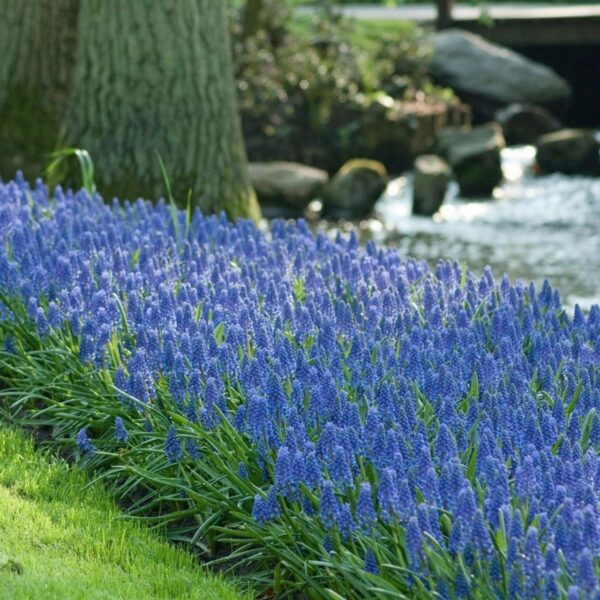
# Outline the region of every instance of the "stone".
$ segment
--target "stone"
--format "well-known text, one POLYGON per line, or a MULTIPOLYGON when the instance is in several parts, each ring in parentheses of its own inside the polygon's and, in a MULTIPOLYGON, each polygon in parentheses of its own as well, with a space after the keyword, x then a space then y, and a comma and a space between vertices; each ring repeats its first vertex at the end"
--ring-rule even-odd
POLYGON ((560 111, 567 106, 572 91, 570 85, 550 68, 530 60, 515 52, 504 47, 489 42, 480 36, 460 29, 449 29, 432 35, 431 39, 434 51, 431 67, 434 80, 455 90, 462 99, 472 105, 477 113, 486 118, 491 118, 498 109, 513 103, 522 103, 533 104, 560 111))
POLYGON ((560 130, 562 126, 559 120, 549 111, 541 106, 522 104, 512 104, 496 113, 495 117, 495 121, 499 123, 502 128, 507 145, 513 145, 534 144, 538 138, 545 134, 560 130))
POLYGON ((436 155, 421 155, 415 160, 414 167, 413 197, 412 212, 417 215, 431 216, 437 212, 442 204, 450 181, 452 177, 452 171, 448 163, 440 157, 436 155))
POLYGON ((541 136, 536 143, 536 162, 541 171, 545 173, 560 172, 565 174, 600 175, 600 145, 593 131, 574 129, 565 129, 541 136))
POLYGON ((383 163, 389 173, 399 174, 410 168, 418 155, 431 152, 437 131, 446 126, 471 123, 471 110, 467 105, 456 102, 399 101, 381 93, 366 101, 362 114, 349 128, 353 133, 349 136, 348 151, 352 154, 348 158, 355 156, 365 156, 383 163))
POLYGON ((369 214, 387 186, 388 178, 385 166, 377 161, 364 159, 353 159, 344 164, 325 189, 323 196, 323 215, 335 218, 362 218, 369 214))
POLYGON ((257 162, 249 163, 249 172, 251 181, 256 193, 264 215, 268 217, 301 217, 308 204, 319 195, 330 178, 326 171, 297 163, 289 162, 274 161, 272 162, 257 162))
POLYGON ((500 126, 492 122, 471 129, 457 128, 446 128, 439 133, 437 146, 440 152, 446 159, 452 168, 462 196, 469 197, 489 196, 497 185, 501 182, 503 175, 501 164, 501 150, 505 147, 505 143, 500 126))

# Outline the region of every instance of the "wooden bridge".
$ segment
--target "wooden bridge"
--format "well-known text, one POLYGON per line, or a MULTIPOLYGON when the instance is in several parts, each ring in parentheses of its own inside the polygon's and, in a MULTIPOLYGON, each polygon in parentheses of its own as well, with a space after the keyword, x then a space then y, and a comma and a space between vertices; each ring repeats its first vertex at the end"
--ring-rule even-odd
MULTIPOLYGON (((547 4, 490 4, 478 6, 459 4, 452 6, 452 0, 437 0, 438 4, 420 5, 404 5, 391 8, 371 5, 359 5, 340 7, 335 9, 350 17, 375 20, 412 20, 425 27, 450 26, 465 29, 481 35, 488 40, 511 48, 532 59, 548 65, 570 82, 574 89, 574 96, 571 110, 566 119, 569 124, 600 127, 600 4, 571 5, 547 4)), ((307 8, 299 8, 300 12, 312 10, 307 8)))
MULTIPOLYGON (((450 15, 447 19, 451 25, 479 33, 488 39, 510 47, 556 45, 593 45, 600 44, 600 4, 592 5, 494 4, 484 4, 477 6, 460 4, 450 7, 448 0, 439 0, 442 10, 450 15)), ((394 7, 385 7, 369 5, 355 5, 336 7, 336 11, 353 18, 377 20, 411 20, 425 26, 435 26, 439 19, 437 6, 433 3, 428 5, 405 5, 394 7)), ((312 11, 307 7, 301 7, 299 11, 312 11)))
POLYGON ((493 5, 487 10, 476 7, 458 6, 451 12, 452 25, 479 33, 491 41, 514 48, 533 46, 584 46, 600 44, 600 5, 566 5, 562 6, 526 5, 493 5))

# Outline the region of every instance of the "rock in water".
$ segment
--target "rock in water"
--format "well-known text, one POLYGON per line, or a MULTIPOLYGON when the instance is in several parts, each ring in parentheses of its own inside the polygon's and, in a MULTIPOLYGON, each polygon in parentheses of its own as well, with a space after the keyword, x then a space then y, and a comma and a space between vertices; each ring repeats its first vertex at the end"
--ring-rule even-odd
POLYGON ((294 217, 301 216, 309 203, 319 195, 329 179, 327 172, 319 169, 297 163, 273 161, 275 162, 255 162, 249 164, 249 171, 252 184, 257 194, 264 215, 270 217, 282 216, 287 217, 294 217))
POLYGON ((490 196, 493 190, 501 181, 503 177, 501 165, 501 150, 506 146, 500 126, 496 123, 489 123, 469 130, 453 128, 447 128, 441 131, 438 136, 438 147, 451 166, 460 188, 461 195, 468 197, 481 196, 490 196))
POLYGON ((507 145, 534 144, 540 136, 559 130, 563 127, 560 122, 550 111, 540 106, 519 104, 511 104, 511 105, 497 112, 494 119, 501 125, 507 145))
POLYGON ((349 129, 348 150, 351 154, 348 158, 363 156, 381 162, 390 173, 398 174, 410 168, 417 156, 431 151, 436 132, 445 126, 471 124, 471 110, 469 106, 455 101, 451 103, 416 101, 400 101, 382 92, 378 92, 368 99, 365 99, 361 114, 349 129))
POLYGON ((566 174, 600 175, 600 146, 593 132, 585 130, 567 129, 548 134, 539 138, 536 144, 537 149, 536 156, 536 161, 541 170, 546 173, 559 172, 566 174))
POLYGON ((323 195, 323 214, 335 218, 361 218, 369 214, 385 189, 388 180, 386 168, 380 163, 376 161, 363 159, 353 159, 344 164, 327 187, 323 195))
POLYGON ((464 101, 468 102, 484 117, 489 118, 501 107, 514 103, 524 103, 540 105, 559 110, 567 105, 571 92, 569 84, 552 70, 545 66, 530 60, 515 52, 506 48, 489 42, 480 36, 458 29, 449 29, 432 35, 434 54, 432 65, 432 72, 437 81, 454 89, 464 101))
POLYGON ((422 155, 417 158, 414 164, 413 202, 412 209, 413 214, 431 216, 437 212, 442 204, 452 175, 451 169, 447 162, 437 155, 422 155))

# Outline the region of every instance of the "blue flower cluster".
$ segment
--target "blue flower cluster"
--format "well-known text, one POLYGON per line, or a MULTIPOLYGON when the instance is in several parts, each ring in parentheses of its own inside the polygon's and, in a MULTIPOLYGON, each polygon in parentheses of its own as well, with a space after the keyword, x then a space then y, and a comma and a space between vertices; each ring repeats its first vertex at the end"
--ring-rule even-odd
MULTIPOLYGON (((312 235, 304 223, 275 222, 267 235, 246 221, 233 225, 218 217, 173 215, 166 205, 140 202, 106 205, 86 194, 57 191, 51 200, 41 182, 32 189, 20 180, 0 186, 0 290, 22 300, 41 336, 61 330, 77 336, 81 361, 112 371, 123 403, 135 412, 142 404, 159 403, 157 389, 168 389, 169 402, 188 420, 211 430, 227 418, 254 450, 255 462, 239 465, 239 475, 260 482, 264 493, 255 496, 253 518, 266 525, 281 518, 285 506, 295 506, 350 548, 353 539, 373 540, 361 559, 367 574, 383 574, 389 567, 379 559, 376 540, 393 530, 402 542, 406 581, 431 578, 433 554, 445 553, 458 565, 450 582, 439 572, 438 597, 467 597, 477 592, 470 570, 484 571, 500 598, 599 597, 600 527, 600 307, 567 315, 555 290, 494 280, 489 270, 479 279, 455 264, 441 263, 431 272, 427 265, 370 244, 360 249, 356 237, 312 235), (124 349, 116 362, 113 341, 118 338, 124 349)), ((180 439, 173 425, 165 435, 164 450, 170 464, 200 459, 193 441, 180 439)), ((117 442, 127 443, 128 435, 120 419, 114 429, 117 442)), ((93 448, 84 430, 78 438, 82 452, 93 448)))

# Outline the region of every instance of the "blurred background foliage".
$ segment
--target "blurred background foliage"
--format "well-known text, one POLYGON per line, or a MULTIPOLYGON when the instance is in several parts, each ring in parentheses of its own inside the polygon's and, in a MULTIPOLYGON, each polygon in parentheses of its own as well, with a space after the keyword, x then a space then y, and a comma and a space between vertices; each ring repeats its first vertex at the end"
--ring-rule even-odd
POLYGON ((231 4, 231 19, 238 95, 248 153, 251 160, 290 160, 323 167, 331 171, 356 152, 358 134, 374 100, 383 94, 401 102, 452 101, 451 91, 433 85, 429 77, 428 68, 431 51, 424 32, 416 24, 405 21, 352 20, 339 16, 327 4, 312 14, 294 14, 291 3, 284 0, 250 0, 231 4))

